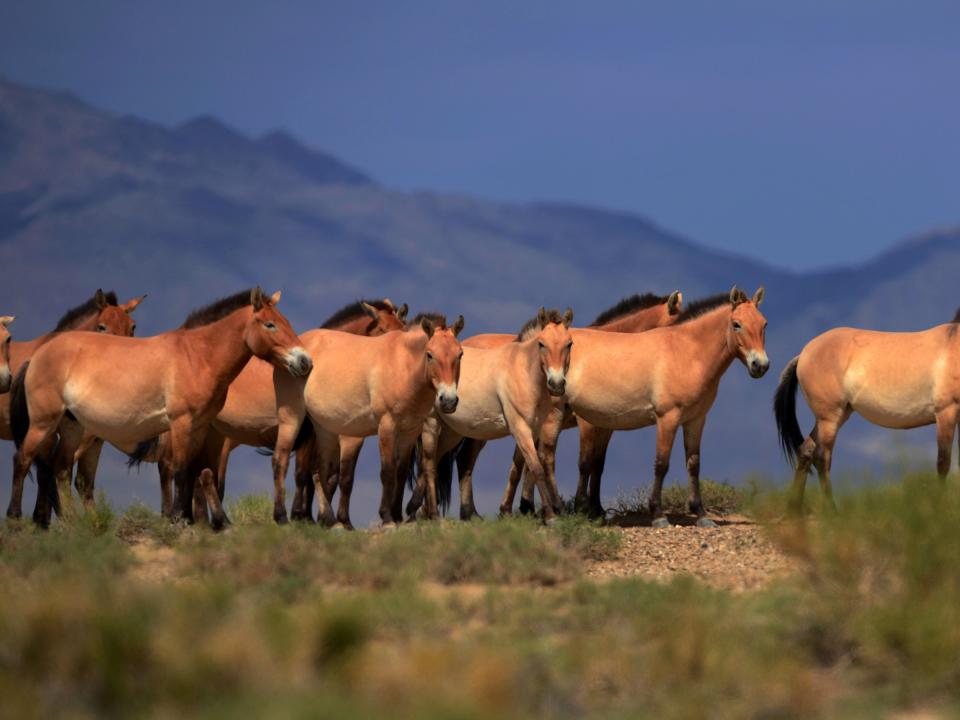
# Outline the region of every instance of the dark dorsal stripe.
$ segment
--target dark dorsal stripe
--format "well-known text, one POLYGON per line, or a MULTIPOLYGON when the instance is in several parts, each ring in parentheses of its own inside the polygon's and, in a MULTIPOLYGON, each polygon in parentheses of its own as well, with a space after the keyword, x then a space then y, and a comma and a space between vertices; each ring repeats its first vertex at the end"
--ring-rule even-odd
POLYGON ((625 298, 615 305, 604 311, 591 323, 589 327, 595 327, 609 323, 624 316, 668 302, 669 296, 661 296, 651 293, 644 293, 625 298))
POLYGON ((250 305, 252 289, 248 289, 231 296, 222 298, 204 307, 197 309, 190 313, 180 328, 184 329, 190 329, 208 325, 224 318, 239 309, 250 305))
POLYGON ((383 300, 379 300, 363 299, 346 305, 329 317, 321 326, 322 329, 334 329, 354 320, 363 317, 370 318, 360 304, 365 303, 379 310, 392 310, 394 309, 383 300))
POLYGON ((446 317, 444 314, 433 312, 420 312, 412 319, 406 327, 407 330, 414 329, 419 327, 423 319, 428 319, 439 329, 446 329, 446 317))
POLYGON ((705 298, 690 303, 677 317, 673 325, 681 324, 697 318, 725 305, 730 305, 730 293, 721 293, 716 295, 705 298))
MULTIPOLYGON (((529 339, 540 330, 539 318, 539 314, 528 321, 522 326, 515 339, 517 341, 523 341, 529 339)), ((557 308, 552 308, 546 311, 547 323, 563 323, 563 314, 557 308)))
MULTIPOLYGON (((96 294, 88 300, 65 313, 61 318, 55 327, 54 332, 60 332, 73 329, 79 325, 88 318, 99 313, 100 309, 98 305, 96 294)), ((102 293, 107 305, 114 306, 118 306, 118 300, 114 291, 102 293)))

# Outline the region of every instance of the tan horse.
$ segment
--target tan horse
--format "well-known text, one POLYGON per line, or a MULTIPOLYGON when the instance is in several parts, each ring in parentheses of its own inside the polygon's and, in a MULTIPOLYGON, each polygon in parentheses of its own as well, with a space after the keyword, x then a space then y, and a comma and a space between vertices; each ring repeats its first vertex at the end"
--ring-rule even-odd
MULTIPOLYGON (((679 315, 682 305, 682 293, 675 291, 667 296, 658 296, 650 293, 636 294, 623 300, 600 315, 589 327, 610 332, 635 333, 672 324, 679 315)), ((580 480, 578 485, 576 505, 580 510, 586 505, 587 479, 594 473, 599 506, 599 480, 611 431, 595 427, 571 413, 564 402, 558 402, 557 407, 561 429, 580 427, 580 480)), ((472 500, 472 473, 483 445, 477 441, 466 439, 458 451, 456 459, 461 487, 468 491, 467 506, 461 501, 461 519, 478 516, 472 500)), ((500 512, 511 513, 518 483, 525 466, 523 453, 516 447, 500 512)), ((555 472, 556 435, 544 437, 545 445, 540 450, 547 479, 555 498, 559 501, 560 496, 555 472)), ((500 334, 483 334, 464 340, 464 347, 496 347, 513 341, 517 336, 500 334)), ((533 512, 533 479, 528 475, 521 501, 521 512, 533 512)), ((528 322, 521 334, 533 331, 536 326, 535 319, 528 322)), ((571 329, 575 340, 578 329, 571 329)), ((446 472, 447 462, 440 465, 446 472)))
POLYGON ((754 379, 763 376, 770 365, 764 347, 766 320, 757 308, 764 297, 762 287, 750 299, 735 287, 728 293, 691 304, 672 325, 636 334, 613 333, 584 329, 574 333, 574 346, 567 381, 567 402, 576 415, 597 426, 611 430, 627 430, 657 425, 654 482, 649 503, 655 527, 669 526, 661 507, 661 493, 675 436, 682 426, 690 486, 689 510, 697 515, 700 527, 714 525, 705 515, 699 487, 700 443, 707 414, 715 399, 721 378, 735 358, 741 361, 754 379))
POLYGON ((316 434, 319 454, 329 464, 314 475, 319 507, 318 517, 328 524, 335 522, 324 491, 324 479, 339 475, 341 522, 348 525, 349 497, 353 476, 335 468, 339 437, 361 438, 377 434, 380 448, 382 494, 379 512, 384 527, 401 521, 403 484, 399 474, 409 459, 424 422, 437 402, 442 413, 451 413, 457 408, 461 347, 456 337, 464 326, 462 315, 449 329, 443 316, 420 315, 405 330, 374 337, 357 336, 335 331, 315 331, 305 345, 314 362, 314 371, 299 392, 278 389, 278 438, 274 455, 275 515, 284 507, 284 482, 289 456, 305 416, 309 416, 316 434))
MULTIPOLYGON (((274 384, 274 366, 254 356, 230 385, 225 403, 212 424, 202 455, 198 460, 199 471, 190 475, 197 475, 206 467, 217 468, 218 495, 222 501, 225 491, 225 479, 230 453, 240 445, 274 448, 277 436, 277 402, 274 384)), ((382 300, 361 300, 344 306, 325 321, 321 328, 362 335, 376 336, 405 327, 404 322, 407 312, 407 305, 396 306, 386 297, 382 300)), ((298 502, 308 508, 312 505, 315 443, 311 434, 297 451, 297 494, 294 500, 295 510, 298 502)), ((161 477, 162 512, 169 515, 174 507, 173 480, 168 469, 162 468, 161 477)), ((165 436, 160 438, 158 448, 144 445, 132 459, 132 464, 167 456, 168 446, 165 436)), ((300 334, 301 342, 306 343, 313 330, 300 334)), ((201 494, 195 500, 195 507, 203 512, 201 494)), ((277 379, 282 382, 291 376, 282 372, 277 379)), ((276 520, 285 521, 285 514, 276 520)))
MULTIPOLYGON (((179 485, 186 483, 185 471, 203 441, 209 425, 224 404, 228 387, 253 355, 267 359, 298 377, 309 373, 313 364, 284 316, 275 308, 280 293, 267 298, 259 287, 222 300, 191 314, 180 329, 143 339, 81 333, 61 334, 39 349, 14 383, 12 394, 12 424, 18 449, 15 461, 14 492, 18 504, 26 471, 43 442, 52 434, 67 411, 91 434, 121 446, 135 444, 170 431, 171 463, 179 485)), ((226 521, 211 471, 206 470, 202 482, 206 498, 213 511, 213 525, 218 528, 226 521)), ((38 488, 38 504, 33 517, 41 525, 49 524, 50 500, 57 502, 56 488, 38 488)))
POLYGON ((10 360, 10 347, 12 339, 8 327, 16 318, 13 316, 0 316, 0 393, 8 393, 12 380, 12 374, 10 360))
MULTIPOLYGON (((542 306, 536 318, 536 333, 525 327, 515 341, 487 349, 464 347, 459 388, 460 402, 455 411, 442 416, 436 415, 426 422, 421 438, 420 472, 416 490, 407 507, 408 517, 414 517, 425 492, 427 518, 437 518, 437 461, 455 448, 463 438, 472 438, 482 447, 487 441, 512 435, 541 494, 545 519, 550 522, 557 503, 547 482, 537 449, 544 424, 559 419, 555 410, 555 399, 563 397, 573 341, 569 329, 574 314, 569 309, 563 314, 556 310, 546 311, 542 306)), ((475 511, 469 474, 461 478, 460 489, 461 519, 469 519, 475 511)), ((445 506, 449 498, 452 468, 448 462, 440 480, 440 498, 445 506)), ((560 431, 558 427, 546 430, 551 437, 560 431)))
MULTIPOLYGON (((98 290, 90 299, 65 313, 58 322, 52 332, 29 341, 9 343, 10 368, 14 377, 30 359, 36 350, 61 333, 69 331, 92 331, 120 336, 132 336, 137 328, 131 315, 147 295, 143 295, 120 305, 115 293, 98 290)), ((52 473, 57 457, 62 457, 78 455, 80 472, 77 476, 78 489, 85 486, 86 478, 91 478, 95 475, 100 449, 91 450, 84 448, 79 453, 83 431, 72 419, 64 418, 58 429, 58 437, 54 437, 39 451, 36 459, 38 480, 46 480, 52 473)), ((10 421, 10 395, 0 397, 0 439, 14 440, 10 421)), ((8 517, 20 518, 21 514, 21 504, 12 498, 8 511, 8 517)))
POLYGON ((918 332, 885 332, 848 328, 833 329, 811 340, 783 371, 775 397, 774 407, 781 447, 796 469, 790 502, 791 512, 802 512, 806 478, 812 463, 819 475, 824 503, 828 510, 836 511, 830 479, 833 450, 839 430, 855 411, 873 424, 892 429, 908 429, 935 424, 937 433, 937 472, 942 480, 950 470, 952 443, 960 416, 960 315, 952 322, 918 332), (796 391, 798 384, 815 418, 814 429, 805 439, 796 418, 796 391))

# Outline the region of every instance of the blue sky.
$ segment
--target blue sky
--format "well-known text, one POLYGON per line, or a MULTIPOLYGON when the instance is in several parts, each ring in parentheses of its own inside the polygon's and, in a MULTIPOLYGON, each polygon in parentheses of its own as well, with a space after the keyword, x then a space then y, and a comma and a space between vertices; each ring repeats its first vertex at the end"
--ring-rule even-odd
POLYGON ((960 2, 741 2, 378 2, 173 2, 32 0, 0 7, 0 71, 15 80, 67 89, 102 107, 171 124, 208 112, 251 134, 282 127, 358 166, 391 187, 465 193, 517 201, 553 199, 632 210, 704 244, 749 254, 799 269, 864 259, 908 235, 960 220, 960 2))

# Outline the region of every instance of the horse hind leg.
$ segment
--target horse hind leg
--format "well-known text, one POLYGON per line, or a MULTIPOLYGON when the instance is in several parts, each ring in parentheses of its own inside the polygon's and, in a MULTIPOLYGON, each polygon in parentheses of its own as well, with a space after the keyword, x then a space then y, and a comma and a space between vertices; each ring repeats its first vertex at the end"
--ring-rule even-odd
POLYGON ((957 420, 957 412, 954 407, 937 415, 936 420, 938 455, 937 453, 937 472, 941 481, 945 481, 951 467, 953 438, 956 432, 957 420))
POLYGON ((814 429, 802 444, 798 451, 795 472, 788 503, 788 511, 790 515, 801 516, 803 511, 803 501, 806 482, 814 457, 817 452, 818 446, 816 439, 816 429, 814 429))
POLYGON ((837 515, 837 509, 833 496, 830 475, 832 464, 832 454, 839 429, 849 416, 848 410, 839 421, 818 421, 817 434, 818 445, 813 457, 813 461, 818 473, 820 482, 823 506, 829 512, 837 515))

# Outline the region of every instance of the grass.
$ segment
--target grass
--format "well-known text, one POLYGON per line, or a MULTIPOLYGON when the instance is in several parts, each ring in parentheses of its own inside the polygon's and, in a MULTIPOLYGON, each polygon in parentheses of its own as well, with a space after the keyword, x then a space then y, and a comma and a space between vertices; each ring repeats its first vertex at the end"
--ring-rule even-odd
POLYGON ((805 559, 805 572, 752 593, 718 591, 685 576, 664 584, 635 579, 592 582, 583 575, 588 562, 616 555, 620 533, 570 517, 547 529, 528 519, 413 524, 389 533, 327 531, 311 526, 274 527, 263 499, 242 499, 230 508, 233 526, 223 534, 171 525, 140 505, 117 517, 108 507, 40 533, 24 522, 0 526, 0 716, 131 717, 206 716, 462 718, 591 717, 743 718, 876 717, 916 709, 954 715, 960 707, 960 492, 923 476, 912 476, 838 497, 842 515, 768 527, 781 546, 805 559), (159 561, 167 564, 171 576, 158 582, 149 571, 159 561))
MULTIPOLYGON (((734 486, 727 483, 720 483, 709 480, 701 480, 701 496, 704 506, 709 513, 723 516, 745 512, 750 508, 759 491, 757 483, 751 483, 746 487, 734 486)), ((629 494, 618 495, 611 509, 615 519, 647 514, 650 487, 642 487, 629 494)), ((662 488, 661 501, 664 512, 671 514, 688 514, 688 489, 685 485, 671 484, 662 488)))

